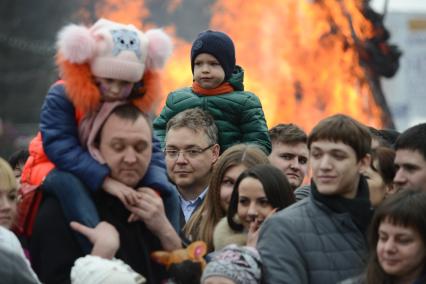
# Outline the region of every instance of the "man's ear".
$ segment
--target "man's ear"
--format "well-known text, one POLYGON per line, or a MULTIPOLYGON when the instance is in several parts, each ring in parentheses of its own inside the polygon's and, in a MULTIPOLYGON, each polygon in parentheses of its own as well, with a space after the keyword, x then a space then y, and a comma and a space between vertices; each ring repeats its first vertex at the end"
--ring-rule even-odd
POLYGON ((371 156, 370 154, 366 154, 363 158, 360 159, 359 164, 359 173, 362 173, 366 171, 371 164, 371 156))
POLYGON ((397 189, 393 183, 389 184, 385 186, 385 190, 386 196, 392 195, 393 194, 397 192, 397 189))
POLYGON ((213 152, 212 159, 212 163, 215 163, 219 157, 220 153, 220 148, 219 144, 214 144, 216 145, 212 146, 212 154, 213 152))

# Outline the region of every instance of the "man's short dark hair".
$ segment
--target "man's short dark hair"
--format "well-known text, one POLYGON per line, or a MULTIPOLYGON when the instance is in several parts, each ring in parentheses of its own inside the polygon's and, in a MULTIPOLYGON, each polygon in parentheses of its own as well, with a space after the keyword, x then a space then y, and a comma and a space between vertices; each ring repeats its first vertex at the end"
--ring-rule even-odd
POLYGON ((123 119, 125 120, 129 120, 133 122, 137 120, 140 116, 143 116, 149 122, 150 122, 150 118, 142 111, 139 108, 132 104, 128 103, 115 107, 111 112, 111 115, 114 114, 118 117, 123 119))
POLYGON ((104 121, 102 126, 95 139, 95 145, 98 146, 100 145, 101 134, 106 121, 107 121, 110 116, 114 114, 115 115, 119 118, 132 122, 135 122, 139 117, 143 117, 146 120, 150 130, 152 136, 153 134, 152 123, 150 118, 149 116, 134 105, 130 103, 125 103, 114 108, 109 115, 107 119, 104 121))
POLYGON ((271 128, 268 132, 272 143, 277 143, 290 144, 292 145, 300 143, 307 143, 307 135, 301 128, 296 125, 292 123, 288 123, 290 124, 279 124, 271 128))
POLYGON ((396 141, 395 146, 395 150, 406 149, 420 152, 426 161, 426 123, 422 123, 411 127, 406 130, 400 135, 396 141))
POLYGON ((372 140, 370 132, 367 127, 349 116, 341 114, 336 114, 320 121, 313 129, 308 138, 308 148, 310 149, 312 143, 321 140, 327 140, 335 142, 341 142, 353 148, 356 154, 358 161, 371 152, 371 140, 372 140))

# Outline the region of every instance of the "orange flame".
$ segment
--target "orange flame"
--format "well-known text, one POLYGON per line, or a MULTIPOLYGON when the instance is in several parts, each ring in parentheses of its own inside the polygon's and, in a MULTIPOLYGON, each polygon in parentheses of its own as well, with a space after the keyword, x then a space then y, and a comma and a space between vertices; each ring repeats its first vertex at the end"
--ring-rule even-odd
MULTIPOLYGON (((361 41, 373 36, 373 27, 360 11, 363 0, 327 0, 315 1, 288 0, 254 1, 236 0, 232 1, 218 0, 213 7, 213 14, 210 25, 212 29, 222 30, 230 35, 236 45, 237 63, 245 69, 245 89, 253 92, 258 95, 262 102, 267 121, 270 127, 278 123, 294 122, 308 131, 321 119, 335 113, 345 113, 369 125, 380 127, 384 124, 381 120, 383 112, 374 100, 366 73, 360 65, 360 61, 353 36, 354 32, 361 41), (352 22, 352 29, 349 21, 348 14, 352 22)), ((165 70, 163 87, 167 92, 192 84, 192 79, 189 58, 191 44, 175 36, 175 50, 165 70)), ((150 14, 141 0, 105 0, 96 5, 96 15, 137 25, 150 14)), ((182 0, 174 0, 169 3, 168 10, 173 10, 181 4, 182 0)), ((169 27, 168 31, 174 35, 174 27, 169 27)))
POLYGON ((104 0, 96 3, 95 10, 96 15, 100 17, 108 18, 110 20, 118 22, 129 23, 133 24, 139 28, 141 28, 141 20, 149 16, 149 11, 145 7, 143 0, 126 0, 122 1, 112 0, 104 0))

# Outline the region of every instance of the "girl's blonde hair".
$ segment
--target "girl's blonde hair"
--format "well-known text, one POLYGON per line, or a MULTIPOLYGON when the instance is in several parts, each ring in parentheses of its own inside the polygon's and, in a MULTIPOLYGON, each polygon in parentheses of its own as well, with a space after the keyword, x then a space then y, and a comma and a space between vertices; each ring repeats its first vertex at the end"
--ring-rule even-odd
POLYGON ((16 191, 18 188, 17 181, 11 167, 7 161, 0 157, 0 190, 5 191, 16 191))
POLYGON ((213 231, 220 219, 226 216, 226 211, 222 208, 220 200, 220 191, 223 178, 227 170, 233 166, 244 165, 247 169, 258 164, 269 164, 268 158, 264 152, 255 145, 239 144, 229 148, 222 154, 214 165, 210 179, 208 192, 204 201, 194 213, 184 228, 185 235, 192 241, 203 240, 207 245, 209 252, 214 250, 213 241, 213 231))

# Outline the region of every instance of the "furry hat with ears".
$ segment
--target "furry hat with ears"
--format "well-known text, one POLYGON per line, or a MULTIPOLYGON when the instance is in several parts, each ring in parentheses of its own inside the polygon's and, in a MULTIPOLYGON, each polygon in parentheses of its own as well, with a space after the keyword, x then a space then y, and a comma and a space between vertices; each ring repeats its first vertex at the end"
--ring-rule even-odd
POLYGON ((152 253, 151 257, 156 261, 164 265, 168 272, 170 279, 168 280, 172 283, 181 284, 198 284, 202 274, 202 271, 206 265, 206 261, 203 259, 207 251, 207 245, 202 241, 195 241, 187 247, 188 248, 175 250, 171 252, 163 251, 156 251, 152 253))
MULTIPOLYGON (((100 93, 94 82, 93 77, 98 77, 122 80, 136 83, 144 79, 148 82, 150 78, 143 78, 155 75, 156 70, 162 68, 172 51, 171 39, 161 29, 153 29, 144 33, 131 25, 126 25, 100 18, 91 28, 72 24, 64 27, 58 34, 57 49, 57 61, 68 95, 76 107, 84 112, 92 110, 100 103, 100 93)), ((151 91, 148 85, 144 84, 145 95, 139 99, 143 99, 151 91)), ((148 96, 149 101, 154 99, 148 96)), ((140 102, 136 105, 145 105, 140 102)), ((148 108, 143 111, 150 111, 148 108)))
POLYGON ((186 260, 189 260, 200 263, 203 269, 205 267, 206 263, 203 257, 206 254, 207 250, 206 244, 202 241, 196 241, 192 243, 185 249, 178 249, 171 252, 163 251, 156 251, 152 253, 151 257, 156 261, 162 264, 168 268, 173 264, 177 264, 182 262, 186 260))

